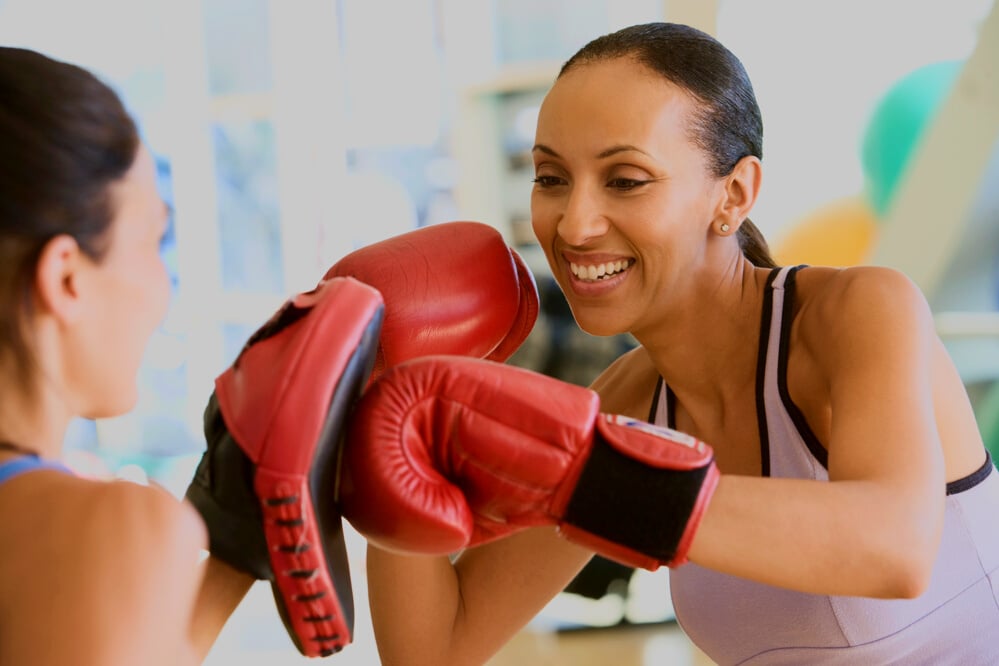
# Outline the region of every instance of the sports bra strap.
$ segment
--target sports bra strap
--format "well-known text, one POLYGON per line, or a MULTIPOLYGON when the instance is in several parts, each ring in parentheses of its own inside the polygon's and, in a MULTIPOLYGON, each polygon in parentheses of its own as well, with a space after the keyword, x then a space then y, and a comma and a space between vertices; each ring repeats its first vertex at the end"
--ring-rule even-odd
POLYGON ((68 474, 72 474, 71 470, 62 463, 55 461, 41 459, 33 455, 27 455, 0 463, 0 484, 18 475, 32 471, 45 469, 63 472, 68 474))

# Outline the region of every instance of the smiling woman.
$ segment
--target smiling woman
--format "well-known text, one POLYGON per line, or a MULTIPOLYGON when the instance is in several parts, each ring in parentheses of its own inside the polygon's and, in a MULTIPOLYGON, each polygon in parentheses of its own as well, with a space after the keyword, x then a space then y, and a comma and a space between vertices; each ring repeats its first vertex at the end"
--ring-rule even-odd
POLYGON ((926 299, 899 271, 878 267, 776 266, 750 219, 762 178, 761 116, 747 74, 736 56, 713 37, 682 24, 655 23, 634 25, 594 39, 565 63, 539 110, 533 155, 535 179, 530 208, 534 232, 579 327, 594 335, 632 334, 640 345, 616 359, 587 390, 515 368, 443 358, 411 362, 379 380, 360 400, 344 461, 357 496, 343 495, 345 514, 369 538, 369 587, 374 627, 383 663, 480 663, 494 653, 579 571, 593 553, 649 569, 668 566, 675 614, 685 633, 717 663, 990 663, 999 658, 997 600, 990 582, 999 560, 991 518, 999 507, 999 477, 983 445, 964 386, 938 336, 926 299), (442 555, 458 546, 465 549, 455 560, 442 555))

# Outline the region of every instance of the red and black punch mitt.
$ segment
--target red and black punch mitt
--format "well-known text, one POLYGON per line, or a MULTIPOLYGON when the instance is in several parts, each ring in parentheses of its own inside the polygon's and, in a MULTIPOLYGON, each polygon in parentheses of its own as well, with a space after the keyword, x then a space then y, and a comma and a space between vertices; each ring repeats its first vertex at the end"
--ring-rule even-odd
POLYGON ((340 512, 336 504, 339 453, 346 418, 369 377, 374 363, 384 311, 383 299, 378 291, 352 278, 336 277, 320 283, 315 290, 292 297, 247 342, 234 363, 218 377, 204 414, 207 448, 185 496, 201 514, 207 526, 212 555, 262 580, 269 580, 285 627, 301 654, 311 657, 331 655, 352 641, 353 598, 340 512))

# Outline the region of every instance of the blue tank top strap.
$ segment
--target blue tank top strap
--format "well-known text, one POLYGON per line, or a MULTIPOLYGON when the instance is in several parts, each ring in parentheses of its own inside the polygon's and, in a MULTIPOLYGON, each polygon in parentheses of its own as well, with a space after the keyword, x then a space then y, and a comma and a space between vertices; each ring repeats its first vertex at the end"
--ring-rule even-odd
POLYGON ((9 460, 0 464, 0 484, 1 484, 21 474, 37 470, 52 470, 72 474, 71 470, 63 464, 57 461, 45 460, 32 455, 28 455, 9 460))

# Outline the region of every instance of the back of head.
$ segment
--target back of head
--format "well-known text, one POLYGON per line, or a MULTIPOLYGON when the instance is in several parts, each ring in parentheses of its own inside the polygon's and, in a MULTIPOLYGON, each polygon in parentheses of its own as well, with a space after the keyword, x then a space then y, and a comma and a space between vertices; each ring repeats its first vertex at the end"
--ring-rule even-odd
MULTIPOLYGON (((620 58, 631 58, 687 92, 696 100, 698 110, 690 121, 690 138, 707 156, 714 177, 727 176, 742 158, 752 156, 762 159, 762 117, 750 79, 741 61, 713 36, 689 26, 673 23, 649 23, 631 26, 597 38, 585 45, 564 64, 558 76, 590 62, 620 58)), ((739 229, 739 241, 745 256, 756 266, 774 266, 766 241, 748 218, 739 229)))
POLYGON ((0 256, 0 359, 11 363, 23 382, 30 376, 31 358, 25 336, 25 322, 31 311, 31 291, 39 257, 46 243, 59 235, 71 235, 86 254, 99 261, 106 247, 106 233, 113 215, 108 191, 111 184, 124 176, 136 157, 140 140, 134 123, 115 92, 87 70, 26 49, 0 47, 0 256))

